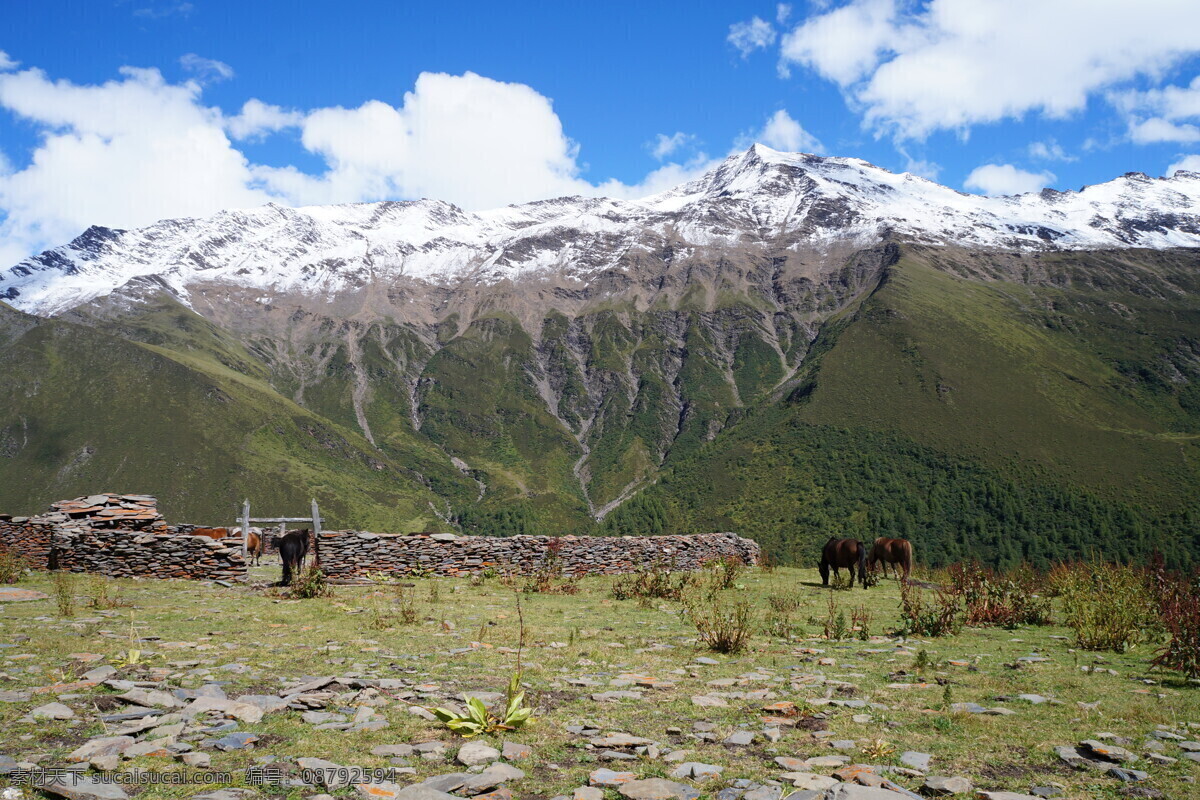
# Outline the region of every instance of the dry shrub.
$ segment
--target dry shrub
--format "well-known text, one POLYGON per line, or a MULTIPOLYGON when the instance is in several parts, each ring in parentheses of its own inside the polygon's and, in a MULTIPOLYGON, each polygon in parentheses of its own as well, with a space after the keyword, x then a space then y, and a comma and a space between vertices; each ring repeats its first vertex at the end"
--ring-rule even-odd
POLYGON ((745 565, 739 557, 732 555, 727 555, 721 558, 712 559, 705 563, 704 567, 714 588, 718 590, 726 590, 734 587, 745 569, 745 565))
POLYGON ((848 637, 849 630, 844 611, 837 606, 831 591, 828 600, 828 608, 823 627, 823 635, 828 640, 841 640, 848 637))
POLYGON ((768 595, 767 600, 769 605, 772 610, 778 613, 793 613, 799 610, 804 604, 804 600, 801 594, 795 591, 790 591, 768 595))
POLYGON ((27 559, 14 548, 0 544, 0 584, 13 584, 19 582, 25 575, 29 567, 27 559))
POLYGON ((872 619, 872 614, 867 610, 865 606, 859 605, 851 611, 851 629, 861 641, 868 641, 870 637, 870 627, 872 619))
POLYGON ((685 572, 673 572, 673 562, 668 562, 660 559, 644 569, 616 577, 612 582, 611 591, 615 599, 621 600, 636 599, 645 606, 655 599, 664 599, 676 601, 684 601, 685 594, 694 582, 692 576, 685 572))
POLYGON ((90 607, 97 609, 112 609, 130 604, 126 601, 117 594, 119 588, 115 582, 106 576, 100 575, 94 575, 89 579, 88 592, 90 599, 90 607))
POLYGON ((911 583, 901 582, 901 626, 898 632, 904 635, 928 636, 932 637, 957 634, 962 629, 964 614, 960 596, 951 589, 937 589, 932 603, 927 600, 922 589, 911 583))
POLYGON ((952 592, 961 596, 965 607, 965 624, 972 627, 995 626, 1010 628, 1020 625, 1045 625, 1051 622, 1051 601, 1045 593, 1041 576, 1030 565, 1024 565, 1006 574, 1001 574, 972 560, 971 562, 951 565, 947 570, 952 592))
POLYGON ((71 573, 63 571, 53 571, 52 576, 52 591, 56 604, 58 614, 64 617, 73 616, 75 612, 75 578, 71 573))
POLYGON ((573 595, 579 592, 579 576, 563 576, 560 554, 565 542, 559 537, 548 540, 547 549, 540 566, 530 575, 521 588, 525 594, 536 593, 573 595))
POLYGON ((317 564, 309 564, 295 572, 291 583, 286 592, 289 597, 295 599, 312 599, 332 596, 333 592, 326 580, 326 576, 317 564))
POLYGON ((737 653, 743 651, 748 645, 754 633, 755 623, 754 613, 750 602, 744 598, 729 600, 719 597, 710 601, 689 603, 686 612, 698 632, 700 641, 713 651, 724 653, 737 653))
POLYGON ((1054 589, 1061 599, 1065 624, 1075 632, 1076 644, 1081 649, 1123 652, 1133 647, 1159 625, 1149 575, 1143 568, 1098 562, 1077 562, 1053 571, 1054 589))
POLYGON ((1158 652, 1152 663, 1157 666, 1181 672, 1190 679, 1200 677, 1200 570, 1189 576, 1167 571, 1160 557, 1156 557, 1153 569, 1154 591, 1161 622, 1169 637, 1168 641, 1158 652))

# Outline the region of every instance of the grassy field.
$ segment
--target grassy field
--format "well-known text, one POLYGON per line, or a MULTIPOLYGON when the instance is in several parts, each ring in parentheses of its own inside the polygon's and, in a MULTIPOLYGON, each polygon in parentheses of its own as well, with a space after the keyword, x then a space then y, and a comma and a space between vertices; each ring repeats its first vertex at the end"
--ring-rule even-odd
MULTIPOLYGON (((793 614, 794 636, 787 639, 760 632, 741 655, 721 655, 701 647, 679 604, 658 599, 649 607, 612 598, 610 577, 585 579, 577 595, 521 594, 526 631, 522 676, 537 712, 528 728, 491 740, 527 743, 534 756, 518 763, 528 776, 509 785, 517 798, 550 798, 587 784, 589 772, 599 767, 633 771, 640 777, 665 776, 677 765, 658 757, 610 763, 567 726, 583 725, 661 742, 661 754, 687 750, 686 759, 724 767, 720 779, 696 786, 708 798, 737 779, 774 780, 785 771, 774 758, 846 754, 854 763, 897 764, 904 750, 931 754, 930 775, 967 775, 978 788, 1028 792, 1032 786, 1059 786, 1065 798, 1119 798, 1122 784, 1107 775, 1071 769, 1057 760, 1053 749, 1109 732, 1129 739, 1151 786, 1172 799, 1200 795, 1184 778, 1200 774, 1200 763, 1184 760, 1168 765, 1147 763, 1143 742, 1159 726, 1200 738, 1200 688, 1148 667, 1152 644, 1125 654, 1076 652, 1065 628, 966 629, 961 635, 926 641, 896 638, 899 588, 891 579, 867 590, 823 590, 815 570, 782 569, 747 573, 723 596, 749 599, 765 628, 773 596, 794 595, 801 607, 793 614), (763 737, 763 705, 791 700, 806 712, 826 715, 831 740, 853 740, 852 749, 838 750, 806 730, 784 726, 778 742, 763 737), (870 615, 868 637, 829 642, 821 634, 831 598, 848 622, 859 605, 870 615), (1013 715, 995 716, 948 711, 947 702, 1010 708, 1013 715), (750 746, 728 748, 720 742, 740 729, 760 734, 750 746), (643 698, 598 703, 594 693, 632 690, 643 698), (715 742, 693 739, 695 723, 712 723, 715 742), (692 698, 722 694, 726 707, 700 707, 692 698), (1024 692, 1052 700, 1036 705, 1015 698, 1024 692), (827 700, 867 701, 865 709, 829 704, 827 700), (1018 658, 1035 654, 1049 659, 1014 668, 1018 658)), ((395 587, 336 587, 332 599, 282 600, 263 589, 171 581, 120 582, 122 606, 99 612, 87 606, 95 587, 87 576, 75 576, 76 611, 59 617, 54 599, 5 605, 0 618, 4 691, 64 683, 105 662, 120 667, 120 678, 150 681, 168 689, 221 681, 228 696, 274 693, 311 675, 407 680, 408 690, 386 689, 387 703, 376 711, 390 727, 357 733, 315 729, 294 710, 281 711, 240 727, 262 737, 254 749, 212 753, 212 770, 240 771, 268 755, 287 761, 314 756, 347 766, 389 767, 388 758, 371 755, 374 746, 439 740, 447 744, 445 757, 407 759, 418 779, 461 770, 451 760, 461 740, 438 723, 423 720, 395 695, 429 706, 458 702, 461 691, 503 691, 516 665, 519 630, 515 591, 500 580, 417 579, 401 589, 415 600, 416 622, 399 623, 395 587), (122 665, 130 646, 143 652, 139 665, 122 665)), ((53 691, 27 701, 0 703, 0 754, 46 766, 63 766, 67 752, 107 729, 96 717, 116 706, 113 689, 69 689, 58 699, 76 710, 77 721, 31 723, 19 721, 31 708, 56 699, 53 691)), ((167 757, 144 756, 124 765, 171 771, 191 769, 167 757)), ((142 797, 184 797, 202 790, 194 787, 143 787, 142 797)), ((20 585, 54 594, 51 579, 40 573, 20 585)), ((254 577, 262 582, 278 574, 278 567, 263 567, 254 577)), ((898 783, 916 790, 919 777, 893 776, 898 783)), ((288 796, 310 796, 316 789, 293 788, 288 796)), ((1163 754, 1182 755, 1169 740, 1163 754)))

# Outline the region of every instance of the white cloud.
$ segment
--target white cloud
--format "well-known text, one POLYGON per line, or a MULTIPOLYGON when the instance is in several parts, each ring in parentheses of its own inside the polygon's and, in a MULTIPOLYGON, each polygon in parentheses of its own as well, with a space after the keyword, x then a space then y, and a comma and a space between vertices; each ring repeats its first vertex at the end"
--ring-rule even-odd
POLYGON ((740 51, 743 58, 747 57, 756 50, 769 47, 775 42, 777 35, 772 24, 754 15, 751 20, 731 25, 727 37, 727 41, 740 51))
POLYGON ((824 153, 824 149, 819 140, 803 128, 800 123, 791 117, 786 110, 780 109, 771 116, 763 127, 750 138, 776 150, 791 152, 824 153))
POLYGON ((1200 141, 1200 128, 1191 124, 1179 124, 1171 122, 1165 119, 1155 117, 1140 122, 1130 123, 1130 139, 1137 144, 1150 144, 1168 142, 1174 142, 1187 143, 1200 141))
POLYGON ((811 16, 781 39, 781 62, 807 66, 840 85, 851 105, 862 113, 866 126, 904 138, 919 139, 938 129, 964 130, 974 124, 994 122, 1035 112, 1061 118, 1084 109, 1089 95, 1139 76, 1157 77, 1189 55, 1200 52, 1200 5, 1192 0, 1024 0, 934 0, 922 5, 899 4, 896 0, 854 0, 839 8, 811 16))
POLYGON ((135 7, 132 12, 133 16, 148 19, 162 19, 177 15, 188 17, 194 9, 194 5, 190 2, 180 2, 176 0, 151 0, 149 3, 135 7))
POLYGON ((96 86, 53 80, 39 69, 0 73, 0 107, 24 119, 40 136, 24 168, 0 168, 0 265, 7 266, 38 250, 67 242, 91 224, 125 228, 149 224, 162 218, 209 215, 221 209, 258 206, 273 200, 291 205, 431 197, 477 209, 570 194, 640 197, 697 177, 713 163, 703 152, 682 163, 665 163, 637 183, 592 182, 581 177, 576 144, 567 137, 549 99, 523 84, 503 83, 469 73, 459 76, 423 73, 399 106, 372 100, 356 108, 322 108, 301 112, 250 99, 235 116, 202 103, 200 82, 168 83, 156 69, 122 68, 119 78, 96 86), (287 128, 298 129, 303 147, 324 159, 327 168, 315 175, 293 167, 253 164, 234 143, 287 128))
POLYGON ((660 161, 680 148, 696 140, 694 135, 681 132, 677 132, 669 136, 665 134, 658 134, 653 142, 647 144, 653 156, 660 161))
POLYGON ((7 52, 0 50, 0 72, 13 70, 17 68, 20 62, 12 59, 7 52))
POLYGON ((10 264, 40 247, 61 244, 92 224, 122 227, 147 224, 166 216, 206 215, 223 208, 261 205, 272 197, 250 186, 252 175, 243 154, 232 148, 221 128, 219 112, 198 104, 199 87, 192 83, 168 85, 156 70, 124 68, 121 79, 96 86, 80 86, 64 81, 54 82, 37 69, 0 74, 0 105, 41 128, 42 137, 27 166, 0 178, 0 243, 0 263, 10 264))
POLYGON ((194 53, 188 53, 179 58, 179 63, 186 71, 192 73, 202 82, 217 82, 230 79, 235 75, 232 66, 218 60, 205 58, 194 53))
POLYGON ((1028 154, 1031 158, 1048 161, 1075 162, 1077 157, 1069 155, 1054 139, 1049 140, 1032 142, 1027 148, 1028 154))
POLYGON ((776 7, 776 22, 781 25, 785 24, 791 15, 792 11, 792 7, 791 4, 785 3, 778 3, 776 7))
POLYGON ((1200 174, 1200 154, 1192 154, 1184 157, 1180 160, 1168 166, 1166 174, 1169 176, 1173 175, 1176 171, 1182 170, 1189 171, 1200 174))
POLYGON ((254 139, 286 128, 297 127, 303 122, 305 116, 301 112, 284 109, 278 106, 267 104, 253 97, 244 103, 239 115, 225 118, 226 129, 234 139, 254 139))
POLYGON ((976 168, 969 174, 964 182, 964 188, 975 189, 987 195, 1013 195, 1038 191, 1056 179, 1055 175, 1047 171, 1033 173, 1022 170, 1008 164, 988 164, 976 168))

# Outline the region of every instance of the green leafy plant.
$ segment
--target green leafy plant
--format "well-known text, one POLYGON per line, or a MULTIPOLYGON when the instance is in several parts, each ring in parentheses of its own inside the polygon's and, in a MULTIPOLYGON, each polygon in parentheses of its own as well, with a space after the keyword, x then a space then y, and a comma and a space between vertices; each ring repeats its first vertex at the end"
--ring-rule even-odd
POLYGON ((333 596, 333 591, 327 582, 323 571, 316 564, 311 564, 297 571, 287 592, 290 597, 297 599, 312 599, 333 596))
POLYGON ((467 700, 465 713, 459 714, 442 707, 431 709, 432 713, 451 730, 467 738, 475 736, 519 729, 529 722, 532 716, 532 709, 524 704, 525 693, 520 688, 520 673, 514 673, 510 681, 504 711, 499 715, 492 713, 480 699, 472 697, 467 700))
POLYGON ((687 615, 697 630, 700 641, 713 651, 724 653, 735 653, 743 651, 748 645, 754 633, 755 621, 753 610, 749 601, 745 599, 730 601, 719 598, 698 602, 694 599, 686 606, 687 615))
POLYGON ((1094 562, 1079 562, 1059 571, 1054 575, 1063 610, 1066 626, 1074 630, 1077 647, 1087 650, 1108 650, 1122 653, 1135 646, 1160 625, 1148 574, 1145 570, 1132 566, 1094 562))
POLYGON ((950 590, 937 590, 932 603, 927 602, 921 589, 914 584, 902 582, 900 586, 901 594, 901 624, 898 632, 903 635, 934 636, 954 635, 961 631, 964 614, 960 596, 950 590))

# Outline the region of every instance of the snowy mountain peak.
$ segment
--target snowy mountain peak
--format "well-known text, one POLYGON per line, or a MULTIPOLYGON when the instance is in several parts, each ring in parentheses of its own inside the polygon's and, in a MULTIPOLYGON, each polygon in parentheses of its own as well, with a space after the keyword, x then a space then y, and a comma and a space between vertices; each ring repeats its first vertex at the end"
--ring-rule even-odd
POLYGON ((169 219, 131 231, 93 226, 69 243, 27 259, 0 273, 0 298, 24 310, 41 314, 59 313, 142 278, 155 278, 187 302, 189 287, 204 283, 330 296, 374 283, 413 280, 445 285, 467 281, 486 283, 545 273, 583 281, 600 272, 627 269, 636 256, 683 248, 700 258, 732 249, 754 252, 823 249, 839 242, 866 246, 889 236, 930 244, 999 249, 1167 248, 1200 246, 1200 173, 1181 171, 1167 179, 1132 173, 1073 193, 1051 190, 1009 197, 971 196, 907 173, 896 174, 859 159, 779 152, 756 143, 694 180, 638 201, 563 196, 474 214, 441 200, 391 201, 297 208, 272 204, 252 209, 223 211, 205 219, 169 219))

